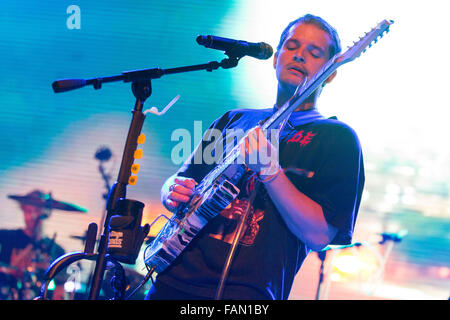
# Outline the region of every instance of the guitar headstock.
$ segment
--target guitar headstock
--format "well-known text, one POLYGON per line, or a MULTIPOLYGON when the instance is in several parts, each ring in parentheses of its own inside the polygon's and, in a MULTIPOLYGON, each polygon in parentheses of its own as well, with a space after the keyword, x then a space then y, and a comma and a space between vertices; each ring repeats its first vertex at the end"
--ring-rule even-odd
POLYGON ((377 42, 379 38, 383 37, 385 33, 389 32, 389 27, 395 22, 392 20, 384 20, 378 24, 378 25, 368 32, 363 36, 356 42, 354 42, 353 46, 349 47, 347 51, 339 56, 336 60, 336 62, 341 64, 346 63, 352 61, 357 58, 375 43, 377 42))

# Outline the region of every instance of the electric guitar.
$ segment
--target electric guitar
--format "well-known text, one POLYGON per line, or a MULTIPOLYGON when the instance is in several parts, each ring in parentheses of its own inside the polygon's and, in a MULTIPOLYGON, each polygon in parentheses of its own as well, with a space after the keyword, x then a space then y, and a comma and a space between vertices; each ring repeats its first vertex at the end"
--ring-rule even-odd
MULTIPOLYGON (((238 187, 244 178, 247 169, 244 164, 236 164, 235 161, 240 154, 240 144, 247 138, 245 134, 225 157, 223 161, 207 174, 197 186, 189 201, 182 204, 162 228, 154 239, 145 250, 144 259, 146 266, 159 273, 166 269, 180 254, 205 225, 222 211, 239 195, 240 191, 238 187)), ((310 79, 299 85, 294 95, 280 108, 260 126, 264 133, 272 129, 280 128, 293 112, 307 98, 340 66, 357 58, 375 43, 388 31, 393 21, 389 20, 384 20, 362 37, 343 54, 337 54, 333 57, 310 79)))

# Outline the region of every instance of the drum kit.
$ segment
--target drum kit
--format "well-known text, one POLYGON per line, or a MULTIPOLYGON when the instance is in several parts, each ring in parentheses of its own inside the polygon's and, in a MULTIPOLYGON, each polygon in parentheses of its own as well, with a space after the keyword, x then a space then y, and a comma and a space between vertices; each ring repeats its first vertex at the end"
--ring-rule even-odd
MULTIPOLYGON (((55 243, 55 238, 51 239, 45 238, 41 239, 28 235, 25 231, 19 230, 14 233, 7 233, 9 230, 3 230, 4 234, 15 238, 5 243, 0 243, 2 250, 2 262, 0 262, 0 300, 29 300, 34 298, 38 294, 43 276, 47 268, 56 255, 64 253, 63 249, 55 243)), ((54 199, 50 194, 46 194, 38 190, 36 190, 24 195, 8 195, 8 198, 16 201, 20 204, 25 216, 29 211, 35 221, 47 218, 53 210, 83 213, 87 212, 87 210, 75 204, 54 199)))
MULTIPOLYGON (((55 238, 35 240, 25 236, 28 241, 23 245, 15 249, 15 243, 22 241, 10 241, 6 243, 0 243, 0 300, 33 300, 39 295, 45 274, 52 261, 64 254, 64 250, 55 243, 55 238), (3 252, 11 252, 9 261, 5 261, 3 252), (14 248, 7 248, 8 244, 14 248)), ((37 189, 25 195, 8 195, 8 199, 16 200, 24 211, 26 206, 35 208, 39 214, 35 219, 46 219, 53 210, 75 213, 87 213, 86 209, 76 204, 54 199, 50 194, 45 194, 37 189)), ((54 277, 50 298, 54 300, 75 299, 86 299, 86 285, 80 282, 81 263, 54 277), (73 279, 78 279, 75 288, 73 279)), ((125 268, 128 286, 135 287, 144 277, 133 269, 125 268)), ((114 294, 109 281, 105 281, 102 286, 102 293, 105 299, 114 294)), ((71 235, 70 238, 85 242, 87 236, 71 235)), ((106 271, 105 280, 111 280, 113 273, 106 271)), ((143 298, 143 291, 138 293, 143 298)), ((26 233, 20 232, 21 237, 26 233)), ((0 232, 10 230, 0 230, 0 232)))

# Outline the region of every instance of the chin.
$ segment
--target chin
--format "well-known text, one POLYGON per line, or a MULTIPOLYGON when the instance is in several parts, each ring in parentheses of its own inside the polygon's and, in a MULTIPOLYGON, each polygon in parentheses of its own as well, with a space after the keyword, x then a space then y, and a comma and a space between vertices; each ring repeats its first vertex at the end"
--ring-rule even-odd
POLYGON ((285 92, 291 95, 293 95, 294 94, 296 89, 297 89, 299 83, 295 82, 280 82, 279 85, 280 88, 285 92))

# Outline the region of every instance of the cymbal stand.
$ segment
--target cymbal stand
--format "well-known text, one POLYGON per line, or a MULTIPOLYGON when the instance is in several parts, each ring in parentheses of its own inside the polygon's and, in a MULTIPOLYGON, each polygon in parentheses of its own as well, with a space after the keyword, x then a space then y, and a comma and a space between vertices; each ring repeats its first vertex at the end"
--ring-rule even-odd
POLYGON ((376 290, 383 280, 385 272, 387 262, 391 254, 394 247, 395 243, 400 243, 403 239, 403 237, 407 235, 408 231, 406 230, 402 230, 397 233, 389 233, 385 232, 380 234, 382 240, 378 242, 381 246, 385 245, 384 254, 379 256, 380 265, 379 269, 377 273, 374 277, 373 283, 373 287, 367 294, 368 296, 373 295, 376 290))
MULTIPOLYGON (((99 159, 99 164, 98 169, 102 177, 106 191, 107 192, 103 194, 103 198, 106 200, 111 189, 110 178, 110 174, 106 173, 104 168, 103 163, 108 161, 111 157, 112 154, 110 149, 106 147, 99 147, 95 153, 95 157, 98 161, 99 159)), ((103 225, 104 224, 106 212, 103 212, 102 216, 101 225, 103 225)))

